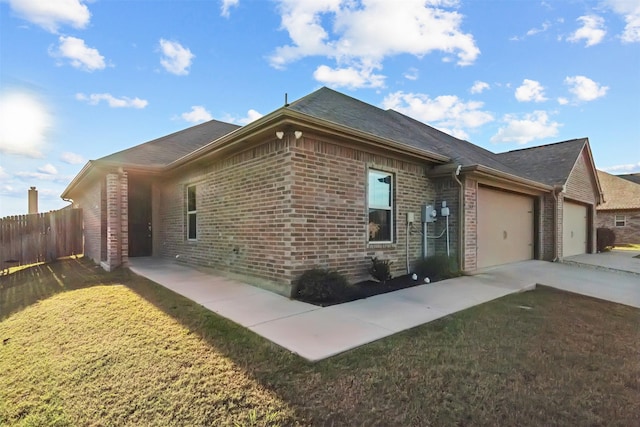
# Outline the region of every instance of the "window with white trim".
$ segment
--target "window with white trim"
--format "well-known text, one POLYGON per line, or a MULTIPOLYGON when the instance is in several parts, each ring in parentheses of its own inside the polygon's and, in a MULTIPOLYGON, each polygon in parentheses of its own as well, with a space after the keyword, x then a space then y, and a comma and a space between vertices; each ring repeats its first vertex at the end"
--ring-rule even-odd
POLYGON ((624 215, 615 215, 615 227, 625 227, 626 225, 626 216, 624 215))
POLYGON ((368 173, 368 241, 375 243, 388 243, 393 241, 393 222, 394 215, 393 210, 393 174, 371 169, 368 173))
POLYGON ((187 187, 187 201, 186 205, 187 227, 187 240, 197 240, 197 217, 196 194, 196 185, 192 185, 187 187))

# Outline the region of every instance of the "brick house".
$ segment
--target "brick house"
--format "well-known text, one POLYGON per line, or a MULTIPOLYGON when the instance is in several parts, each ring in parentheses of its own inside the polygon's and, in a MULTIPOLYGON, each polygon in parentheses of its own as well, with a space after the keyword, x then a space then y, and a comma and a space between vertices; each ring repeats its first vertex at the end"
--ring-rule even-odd
POLYGON ((616 236, 616 244, 636 244, 640 243, 640 184, 628 179, 624 179, 618 176, 609 174, 598 170, 597 173, 602 186, 605 201, 597 207, 597 226, 607 228, 613 229, 616 236))
POLYGON ((317 266, 337 269, 355 280, 365 277, 372 256, 393 260, 396 275, 406 272, 420 257, 449 252, 465 272, 527 259, 557 260, 567 255, 595 251, 595 207, 601 200, 601 192, 587 138, 497 154, 442 132, 392 110, 386 111, 327 88, 322 88, 243 127, 210 121, 88 163, 61 195, 85 211, 85 255, 109 269, 127 264, 129 256, 158 256, 237 275, 278 293, 290 295, 292 282, 304 271, 317 266))

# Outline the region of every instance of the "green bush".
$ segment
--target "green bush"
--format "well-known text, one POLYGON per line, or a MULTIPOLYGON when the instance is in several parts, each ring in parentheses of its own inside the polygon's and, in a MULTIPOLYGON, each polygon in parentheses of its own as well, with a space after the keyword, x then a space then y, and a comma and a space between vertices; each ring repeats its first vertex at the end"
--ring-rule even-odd
POLYGON ((373 278, 384 284, 388 280, 392 278, 391 271, 392 262, 388 260, 381 260, 376 257, 371 257, 372 264, 370 268, 369 267, 369 272, 373 278))
POLYGON ((448 257, 445 255, 434 255, 417 261, 414 267, 414 270, 417 275, 421 277, 427 277, 431 279, 431 281, 443 280, 460 276, 459 268, 456 257, 448 257))
POLYGON ((316 268, 305 271, 296 282, 295 289, 293 297, 299 300, 314 303, 324 303, 338 301, 342 299, 347 295, 349 288, 349 284, 345 276, 336 271, 316 268))
POLYGON ((612 229, 608 228, 597 228, 597 251, 602 252, 614 247, 616 238, 615 233, 612 229))

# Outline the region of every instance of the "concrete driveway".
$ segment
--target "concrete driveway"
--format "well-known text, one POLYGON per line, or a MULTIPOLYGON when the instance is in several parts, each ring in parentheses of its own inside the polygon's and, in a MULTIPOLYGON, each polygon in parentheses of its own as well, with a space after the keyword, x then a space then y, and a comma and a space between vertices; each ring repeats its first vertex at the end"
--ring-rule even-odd
POLYGON ((224 277, 207 273, 170 261, 154 258, 135 258, 130 260, 132 271, 156 282, 251 330, 269 340, 311 361, 317 361, 402 331, 509 294, 533 289, 537 283, 640 308, 640 276, 539 261, 529 261, 492 268, 473 276, 467 276, 401 290, 356 301, 324 308, 290 299, 256 287, 224 277))

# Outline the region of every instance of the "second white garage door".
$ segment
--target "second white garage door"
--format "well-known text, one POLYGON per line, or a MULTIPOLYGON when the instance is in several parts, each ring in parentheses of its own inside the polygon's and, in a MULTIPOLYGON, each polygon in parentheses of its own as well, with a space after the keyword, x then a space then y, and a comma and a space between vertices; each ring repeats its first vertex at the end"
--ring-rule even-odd
POLYGON ((534 255, 534 199, 528 196, 500 191, 479 186, 478 191, 477 220, 477 267, 481 268, 513 262, 532 259, 534 255))
POLYGON ((562 252, 564 257, 586 253, 587 251, 587 207, 582 205, 565 201, 563 205, 563 233, 562 252))

